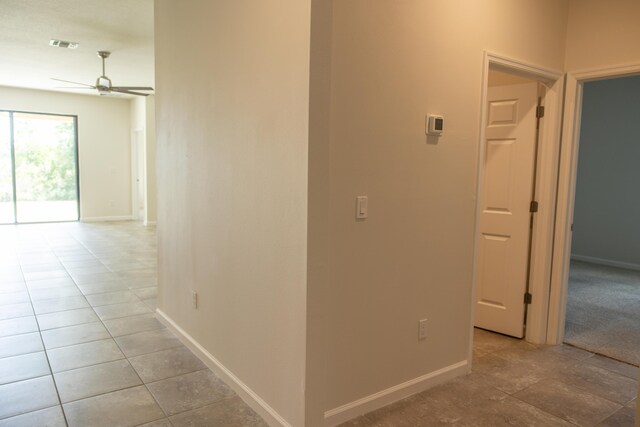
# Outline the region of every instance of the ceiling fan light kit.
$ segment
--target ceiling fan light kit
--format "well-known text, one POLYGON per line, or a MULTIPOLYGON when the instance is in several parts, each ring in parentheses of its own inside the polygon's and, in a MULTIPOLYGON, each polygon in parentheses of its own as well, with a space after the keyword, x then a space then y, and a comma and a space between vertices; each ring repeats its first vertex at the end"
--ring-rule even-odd
POLYGON ((106 76, 105 65, 105 60, 110 56, 111 52, 107 51, 98 51, 97 54, 101 59, 102 63, 102 75, 97 78, 95 85, 91 85, 52 78, 52 80, 81 85, 81 87, 64 87, 67 89, 94 89, 98 91, 99 95, 107 95, 113 93, 120 93, 141 96, 148 96, 148 93, 138 92, 141 91, 152 91, 153 87, 135 86, 113 86, 111 80, 106 76))

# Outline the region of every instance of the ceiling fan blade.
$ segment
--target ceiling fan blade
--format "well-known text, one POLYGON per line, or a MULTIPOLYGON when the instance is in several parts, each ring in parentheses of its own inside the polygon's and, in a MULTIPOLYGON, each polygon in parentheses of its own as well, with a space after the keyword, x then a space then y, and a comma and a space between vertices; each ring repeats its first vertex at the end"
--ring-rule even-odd
POLYGON ((113 87, 110 89, 115 90, 149 90, 147 91, 155 90, 151 87, 147 87, 129 86, 119 86, 117 87, 113 87))
POLYGON ((68 83, 84 86, 95 89, 96 88, 95 86, 77 82, 70 81, 54 78, 50 78, 53 80, 68 83))
POLYGON ((123 88, 118 88, 112 87, 111 90, 111 92, 115 92, 119 93, 136 95, 141 96, 147 96, 150 94, 138 92, 127 90, 121 89, 123 88))
POLYGON ((64 87, 54 87, 57 89, 77 89, 88 90, 92 90, 96 88, 92 87, 76 87, 66 86, 64 87))

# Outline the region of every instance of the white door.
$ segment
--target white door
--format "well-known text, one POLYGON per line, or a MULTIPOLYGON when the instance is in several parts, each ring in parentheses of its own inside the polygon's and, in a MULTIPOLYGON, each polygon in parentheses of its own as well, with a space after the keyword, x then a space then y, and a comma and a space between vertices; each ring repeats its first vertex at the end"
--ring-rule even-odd
POLYGON ((528 275, 530 223, 530 202, 532 201, 536 143, 536 113, 538 85, 533 83, 488 87, 487 120, 485 134, 485 151, 483 185, 480 203, 479 245, 477 257, 476 310, 475 326, 521 338, 524 331, 525 294, 528 275))

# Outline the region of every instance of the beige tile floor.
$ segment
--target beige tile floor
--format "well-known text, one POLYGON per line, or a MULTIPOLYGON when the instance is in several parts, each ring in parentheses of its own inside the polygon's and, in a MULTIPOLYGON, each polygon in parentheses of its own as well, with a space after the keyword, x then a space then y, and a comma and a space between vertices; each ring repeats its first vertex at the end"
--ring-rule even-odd
POLYGON ((500 335, 476 329, 474 336, 474 350, 473 371, 470 375, 459 378, 350 421, 342 426, 395 426, 441 426, 446 425, 471 426, 602 426, 633 427, 637 388, 638 370, 635 366, 629 365, 569 346, 538 346, 500 335))
MULTIPOLYGON (((88 224, 66 223, 0 227, 0 426, 195 426, 262 426, 266 425, 247 405, 211 372, 154 317, 157 296, 155 230, 135 223, 88 224)), ((557 426, 570 425, 633 426, 638 368, 567 346, 534 346, 521 341, 478 330, 474 338, 474 373, 350 421, 346 426, 426 426, 449 425, 472 426, 557 426)))
POLYGON ((132 222, 94 224, 68 223, 9 226, 0 226, 0 426, 187 426, 266 426, 264 422, 156 319, 154 313, 157 295, 155 230, 132 222))

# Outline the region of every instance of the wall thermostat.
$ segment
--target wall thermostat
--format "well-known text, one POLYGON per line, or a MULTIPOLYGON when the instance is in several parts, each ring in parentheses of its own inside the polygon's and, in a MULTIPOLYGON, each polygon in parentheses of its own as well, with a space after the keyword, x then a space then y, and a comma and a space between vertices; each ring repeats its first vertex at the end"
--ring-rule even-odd
POLYGON ((430 135, 440 136, 443 132, 444 126, 444 120, 443 116, 428 114, 426 120, 426 134, 430 135))

